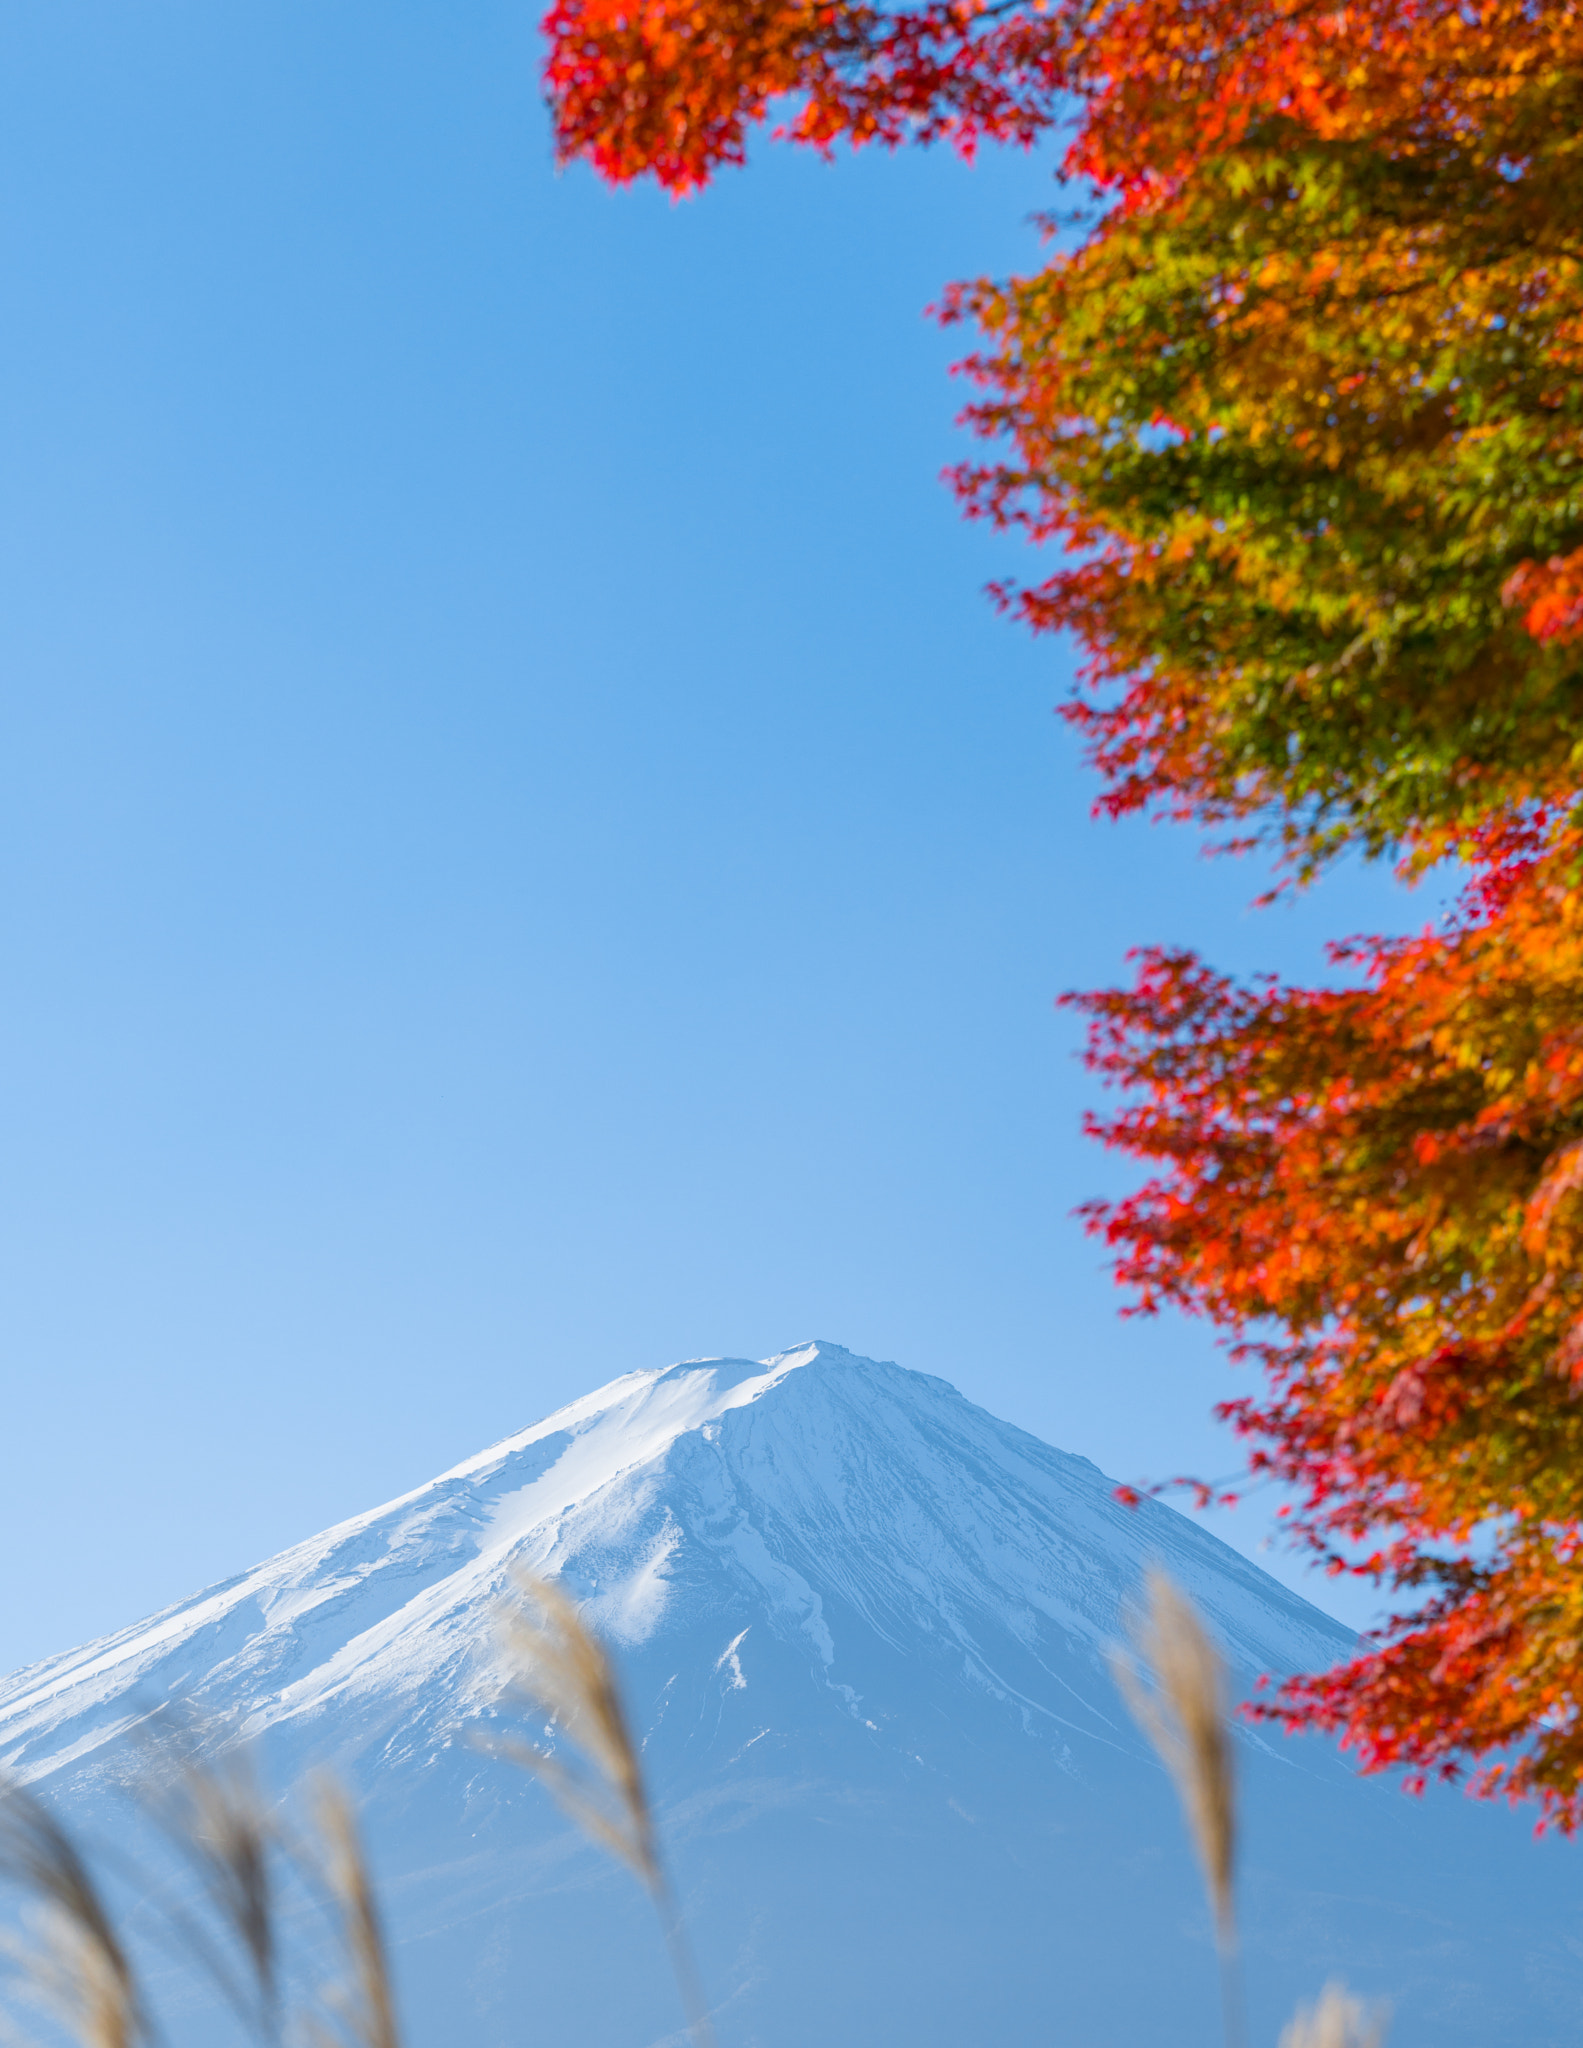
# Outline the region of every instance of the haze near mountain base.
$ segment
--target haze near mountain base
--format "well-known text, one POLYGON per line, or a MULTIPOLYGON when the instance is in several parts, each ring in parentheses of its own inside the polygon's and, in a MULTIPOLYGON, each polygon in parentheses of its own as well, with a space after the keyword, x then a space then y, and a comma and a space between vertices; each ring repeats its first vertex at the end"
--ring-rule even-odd
MULTIPOLYGON (((1104 1656, 1147 1563, 1162 1563, 1208 1618, 1244 1687, 1261 1673, 1321 1668, 1349 1649, 1347 1633, 1182 1515, 1153 1502, 1126 1509, 1097 1468, 977 1409, 946 1383, 816 1343, 762 1361, 708 1360, 626 1375, 404 1496, 115 1636, 20 1672, 0 1686, 0 1764, 52 1792, 83 1826, 113 1832, 140 1722, 173 1697, 219 1728, 254 1740, 280 1783, 330 1763, 359 1797, 388 1902, 413 2048, 577 2041, 581 2048, 647 2048, 681 2029, 658 1937, 631 1880, 586 1845, 536 1785, 480 1752, 478 1736, 513 1723, 492 1638, 514 1571, 558 1578, 613 1645, 724 2048, 967 2048, 967 2044, 1213 2043, 1217 2037, 1213 1935, 1171 1788, 1115 1694, 1104 1656)), ((1330 1750, 1246 1730, 1238 1740, 1245 1832, 1241 1901, 1254 2040, 1273 2042, 1285 2017, 1333 1975, 1393 2004, 1396 2048, 1542 2048, 1575 2040, 1583 1977, 1583 1887, 1571 1845, 1533 1842, 1522 1820, 1445 1794, 1420 1802, 1354 1776, 1330 1750)), ((172 2027, 178 2041, 223 2039, 214 2014, 191 2012, 172 2027)))

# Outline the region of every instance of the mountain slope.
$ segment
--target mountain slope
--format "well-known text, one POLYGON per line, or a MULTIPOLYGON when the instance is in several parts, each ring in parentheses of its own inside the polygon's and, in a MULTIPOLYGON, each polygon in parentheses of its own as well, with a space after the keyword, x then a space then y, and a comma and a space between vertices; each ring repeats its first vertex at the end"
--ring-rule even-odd
MULTIPOLYGON (((726 2044, 828 2041, 1135 2040, 1144 2028, 1207 2044, 1215 2027, 1208 1929, 1169 1788, 1117 1702, 1103 1655, 1147 1560, 1161 1560, 1208 1615, 1240 1676, 1326 1664, 1347 1651, 1346 1633, 1183 1517, 1153 1504, 1124 1510, 1097 1469, 987 1415, 940 1381, 814 1344, 763 1362, 713 1360, 627 1375, 401 1498, 135 1627, 0 1683, 0 1763, 92 1812, 128 1770, 128 1737, 153 1704, 174 1697, 259 1741, 283 1778, 331 1758, 363 1799, 392 1899, 416 2041, 490 2043, 573 2033, 590 2048, 663 2039, 676 2022, 641 1900, 567 1831, 536 1788, 481 1757, 473 1737, 504 1713, 493 1621, 514 1569, 559 1575, 616 1647, 726 2044)), ((1254 2011, 1263 2031, 1334 1970, 1399 1999, 1398 2044, 1540 2043, 1575 2033, 1577 1885, 1571 1851, 1531 1844, 1508 1818, 1442 1799, 1421 1807, 1351 1778, 1328 1752, 1244 1739, 1249 1846, 1246 1907, 1254 2011)))

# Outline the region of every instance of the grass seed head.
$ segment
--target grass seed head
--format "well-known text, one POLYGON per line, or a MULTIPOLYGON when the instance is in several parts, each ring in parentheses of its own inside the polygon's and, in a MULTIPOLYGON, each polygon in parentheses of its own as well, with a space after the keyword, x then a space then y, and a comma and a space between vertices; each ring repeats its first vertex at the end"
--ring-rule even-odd
POLYGON ((1280 2048, 1380 2048, 1385 2036, 1382 2017, 1348 1994, 1341 1984, 1334 1982, 1326 1986, 1316 2006, 1301 2009, 1281 2034, 1280 2048))
POLYGON ((652 1815, 638 1753, 633 1743, 609 1657, 569 1599, 549 1581, 524 1575, 517 1581, 521 1600, 502 1614, 499 1635, 514 1691, 557 1726, 581 1753, 586 1767, 578 1771, 541 1745, 507 1739, 497 1745, 500 1753, 538 1775, 571 1818, 633 1870, 652 1892, 660 1883, 652 1815))
POLYGON ((400 2048, 400 2037, 382 1917, 351 1804, 341 1790, 327 1778, 315 1784, 314 1806, 323 1853, 322 1873, 339 1916, 346 1975, 332 1996, 355 2048, 400 2048))
POLYGON ((150 2036, 134 1971, 99 1888, 74 1840, 41 1800, 20 1786, 0 1783, 0 1872, 41 1908, 36 1946, 22 1953, 23 1968, 36 1994, 59 2015, 82 2048, 135 2048, 150 2036))
POLYGON ((271 2043, 280 2037, 278 1917, 274 1866, 279 1834, 264 1804, 246 1751, 223 1752, 217 1762, 203 1760, 191 1727, 167 1720, 162 1725, 142 1797, 145 1810, 195 1873, 228 1941, 216 1945, 190 1916, 180 1915, 177 1928, 252 2031, 271 2043), (233 1946, 245 1962, 243 1974, 231 1967, 230 1951, 233 1946))
POLYGON ((1234 1937, 1234 1873, 1236 1846, 1235 1788, 1226 1669, 1190 1600, 1164 1572, 1154 1569, 1147 1576, 1143 1609, 1128 1618, 1134 1656, 1115 1653, 1111 1666, 1129 1707, 1168 1768, 1178 1788, 1205 1875, 1221 1942, 1228 1946, 1234 1937), (1140 1678, 1140 1664, 1151 1682, 1140 1678))

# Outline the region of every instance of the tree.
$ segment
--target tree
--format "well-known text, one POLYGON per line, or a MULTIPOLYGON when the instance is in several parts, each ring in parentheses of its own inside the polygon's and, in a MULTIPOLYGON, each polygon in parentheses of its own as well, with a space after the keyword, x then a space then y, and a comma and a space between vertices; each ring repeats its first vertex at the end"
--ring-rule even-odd
POLYGON ((956 481, 971 511, 1065 544, 1068 563, 1012 600, 1035 628, 1073 628, 1091 651, 1085 689, 1068 710, 1087 736, 1113 812, 1155 806, 1181 818, 1265 822, 1306 865, 1353 842, 1376 854, 1442 825, 1464 829, 1497 806, 1572 789, 1583 735, 1583 664, 1564 637, 1529 630, 1556 576, 1539 565, 1582 553, 1583 293, 1569 253, 1561 290, 1536 283, 1535 241, 1582 243, 1522 181, 1452 145, 1391 153, 1371 143, 1318 138, 1283 115, 1197 168, 1169 202, 1116 209, 1083 245, 1031 279, 957 292, 951 310, 975 315, 990 341, 967 366, 981 393, 969 416, 982 434, 1011 440, 1015 458, 960 468, 956 481))
POLYGON ((977 317, 990 345, 967 366, 986 392, 969 417, 1014 457, 957 472, 968 509, 1065 544, 1074 565, 1013 598, 1032 625, 1074 628, 1090 646, 1089 694, 1072 703, 1116 811, 1158 804, 1178 816, 1261 821, 1309 861, 1356 840, 1377 853, 1431 821, 1467 825, 1499 802, 1567 789, 1583 742, 1583 666, 1555 628, 1583 615, 1580 353, 1583 349, 1582 16, 1528 0, 1378 0, 1330 13, 1305 0, 944 1, 912 10, 742 0, 556 0, 547 73, 562 147, 620 181, 649 171, 679 194, 744 156, 746 129, 784 95, 798 100, 783 132, 826 150, 836 141, 1035 139, 1069 104, 1079 112, 1065 172, 1093 188, 1101 207, 1087 239, 1032 278, 956 290, 949 312, 977 317))
POLYGON ((1296 1487, 1293 1530, 1339 1568, 1372 1571, 1419 1601, 1348 1667, 1290 1684, 1267 1709, 1294 1723, 1339 1728, 1372 1766, 1404 1762, 1417 1777, 1479 1759, 1481 1787, 1532 1796, 1563 1827, 1583 1819, 1583 1281, 1583 825, 1574 813, 1583 785, 1583 11, 1531 0, 940 0, 903 12, 814 0, 555 0, 547 74, 562 148, 618 180, 649 172, 680 194, 744 157, 747 130, 784 102, 786 135, 802 143, 1031 140, 1066 120, 1065 180, 1087 196, 1081 233, 1035 276, 956 287, 944 313, 979 325, 969 423, 995 447, 954 474, 966 509, 1061 549, 1053 574, 998 595, 1036 629, 1075 632, 1089 661, 1068 709, 1102 778, 1101 808, 1162 813, 1275 844, 1300 878, 1348 847, 1421 865, 1451 853, 1473 865, 1467 898, 1445 930, 1337 949, 1351 988, 1236 987, 1188 955, 1145 953, 1135 986, 1085 997, 1092 1064, 1131 1098, 1095 1132, 1163 1169, 1129 1201, 1090 1211, 1146 1311, 1168 1302, 1211 1319, 1265 1374, 1266 1395, 1227 1405, 1254 1468, 1296 1487))
POLYGON ((1268 1710, 1290 1724, 1339 1728, 1367 1764, 1455 1774, 1464 1757, 1488 1758, 1480 1788, 1540 1797, 1545 1815, 1570 1830, 1583 1812, 1583 1114, 1583 829, 1538 821, 1448 930, 1336 949, 1364 972, 1359 987, 1237 986, 1185 953, 1144 953, 1134 987, 1073 999, 1089 1014, 1089 1064, 1133 1101, 1090 1127, 1110 1145, 1165 1168, 1122 1202, 1089 1205, 1089 1226, 1119 1251, 1118 1272, 1145 1314, 1171 1303, 1228 1331, 1238 1357, 1262 1366, 1267 1392, 1220 1409, 1251 1447, 1250 1469, 1294 1487, 1293 1533, 1335 1568, 1365 1572, 1426 1597, 1349 1666, 1287 1686, 1268 1710))

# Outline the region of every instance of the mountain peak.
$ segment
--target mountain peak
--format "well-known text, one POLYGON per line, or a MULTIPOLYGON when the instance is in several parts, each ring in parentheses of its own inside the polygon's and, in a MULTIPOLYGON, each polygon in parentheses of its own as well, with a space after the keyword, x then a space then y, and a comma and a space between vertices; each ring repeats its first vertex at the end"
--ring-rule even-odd
MULTIPOLYGON (((128 1775, 128 1735, 164 1700, 186 1701, 201 1727, 258 1738, 285 1779, 331 1762, 364 1804, 435 2040, 456 2038, 455 1983, 468 1983, 478 2048, 505 2048, 559 1969, 555 2026, 599 2048, 657 2048, 672 2022, 624 2017, 607 1931, 620 1887, 587 1904, 604 1878, 526 1785, 481 1760, 473 1735, 510 1709, 496 1623, 517 1574, 557 1577, 612 1645, 683 1885, 698 1873, 693 1902, 712 1981, 743 2005, 722 2038, 786 2048, 814 2034, 842 2048, 892 2036, 939 2048, 967 2038, 1041 2039, 1058 1985, 1074 2040, 1180 2033, 1178 1982, 1197 1956, 1191 1866, 1169 1788, 1114 1692, 1105 1655, 1146 1565, 1162 1562, 1203 1611, 1240 1675, 1331 1664, 1351 1646, 1346 1633, 1183 1515, 1153 1502, 1124 1508, 1099 1469, 985 1412, 942 1380, 814 1340, 763 1359, 701 1358, 622 1375, 436 1477, 134 1627, 0 1681, 0 1767, 84 1801, 128 1775), (489 2006, 489 1974, 506 1955, 518 1974, 489 2006), (827 1996, 826 1965, 845 1971, 839 1999, 827 1996)), ((1302 1762, 1245 1732, 1251 1827, 1274 1845, 1255 1897, 1274 1958, 1268 2032, 1292 2005, 1290 1955, 1340 1954, 1339 1941, 1377 1945, 1383 1991, 1399 1989, 1410 1949, 1418 1997, 1439 1996, 1444 1925, 1482 1926, 1512 1889, 1503 1875, 1478 1914, 1435 1892, 1443 1873, 1496 1868, 1453 1829, 1444 1850, 1411 1857, 1406 1907, 1381 1917, 1378 1874, 1404 1853, 1400 1812, 1314 1747, 1302 1762), (1367 1898, 1346 1896, 1359 1827, 1367 1834, 1367 1898)), ((1522 2028, 1537 1903, 1530 1897, 1489 1940, 1513 1982, 1507 2002, 1435 2008, 1434 2048, 1550 2044, 1522 2028)))
POLYGON ((365 1707, 374 1725, 405 1715, 416 1749, 429 1750, 498 1689, 487 1647, 498 1603, 517 1571, 562 1576, 611 1636, 631 1650, 705 1612, 766 1611, 838 1686, 842 1650, 828 1619, 838 1605, 875 1617, 929 1654, 967 1629, 1024 1639, 1053 1624, 1095 1651, 1115 1634, 1119 1604, 1150 1558, 1164 1554, 1214 1618, 1240 1667, 1252 1672, 1332 1660, 1348 1640, 1332 1624, 1170 1509, 1122 1509, 1102 1473, 976 1408, 945 1382, 817 1340, 760 1360, 700 1359, 624 1374, 393 1501, 349 1520, 135 1627, 0 1683, 0 1762, 35 1778, 113 1747, 137 1698, 180 1693, 253 1729, 311 1726, 365 1707))

